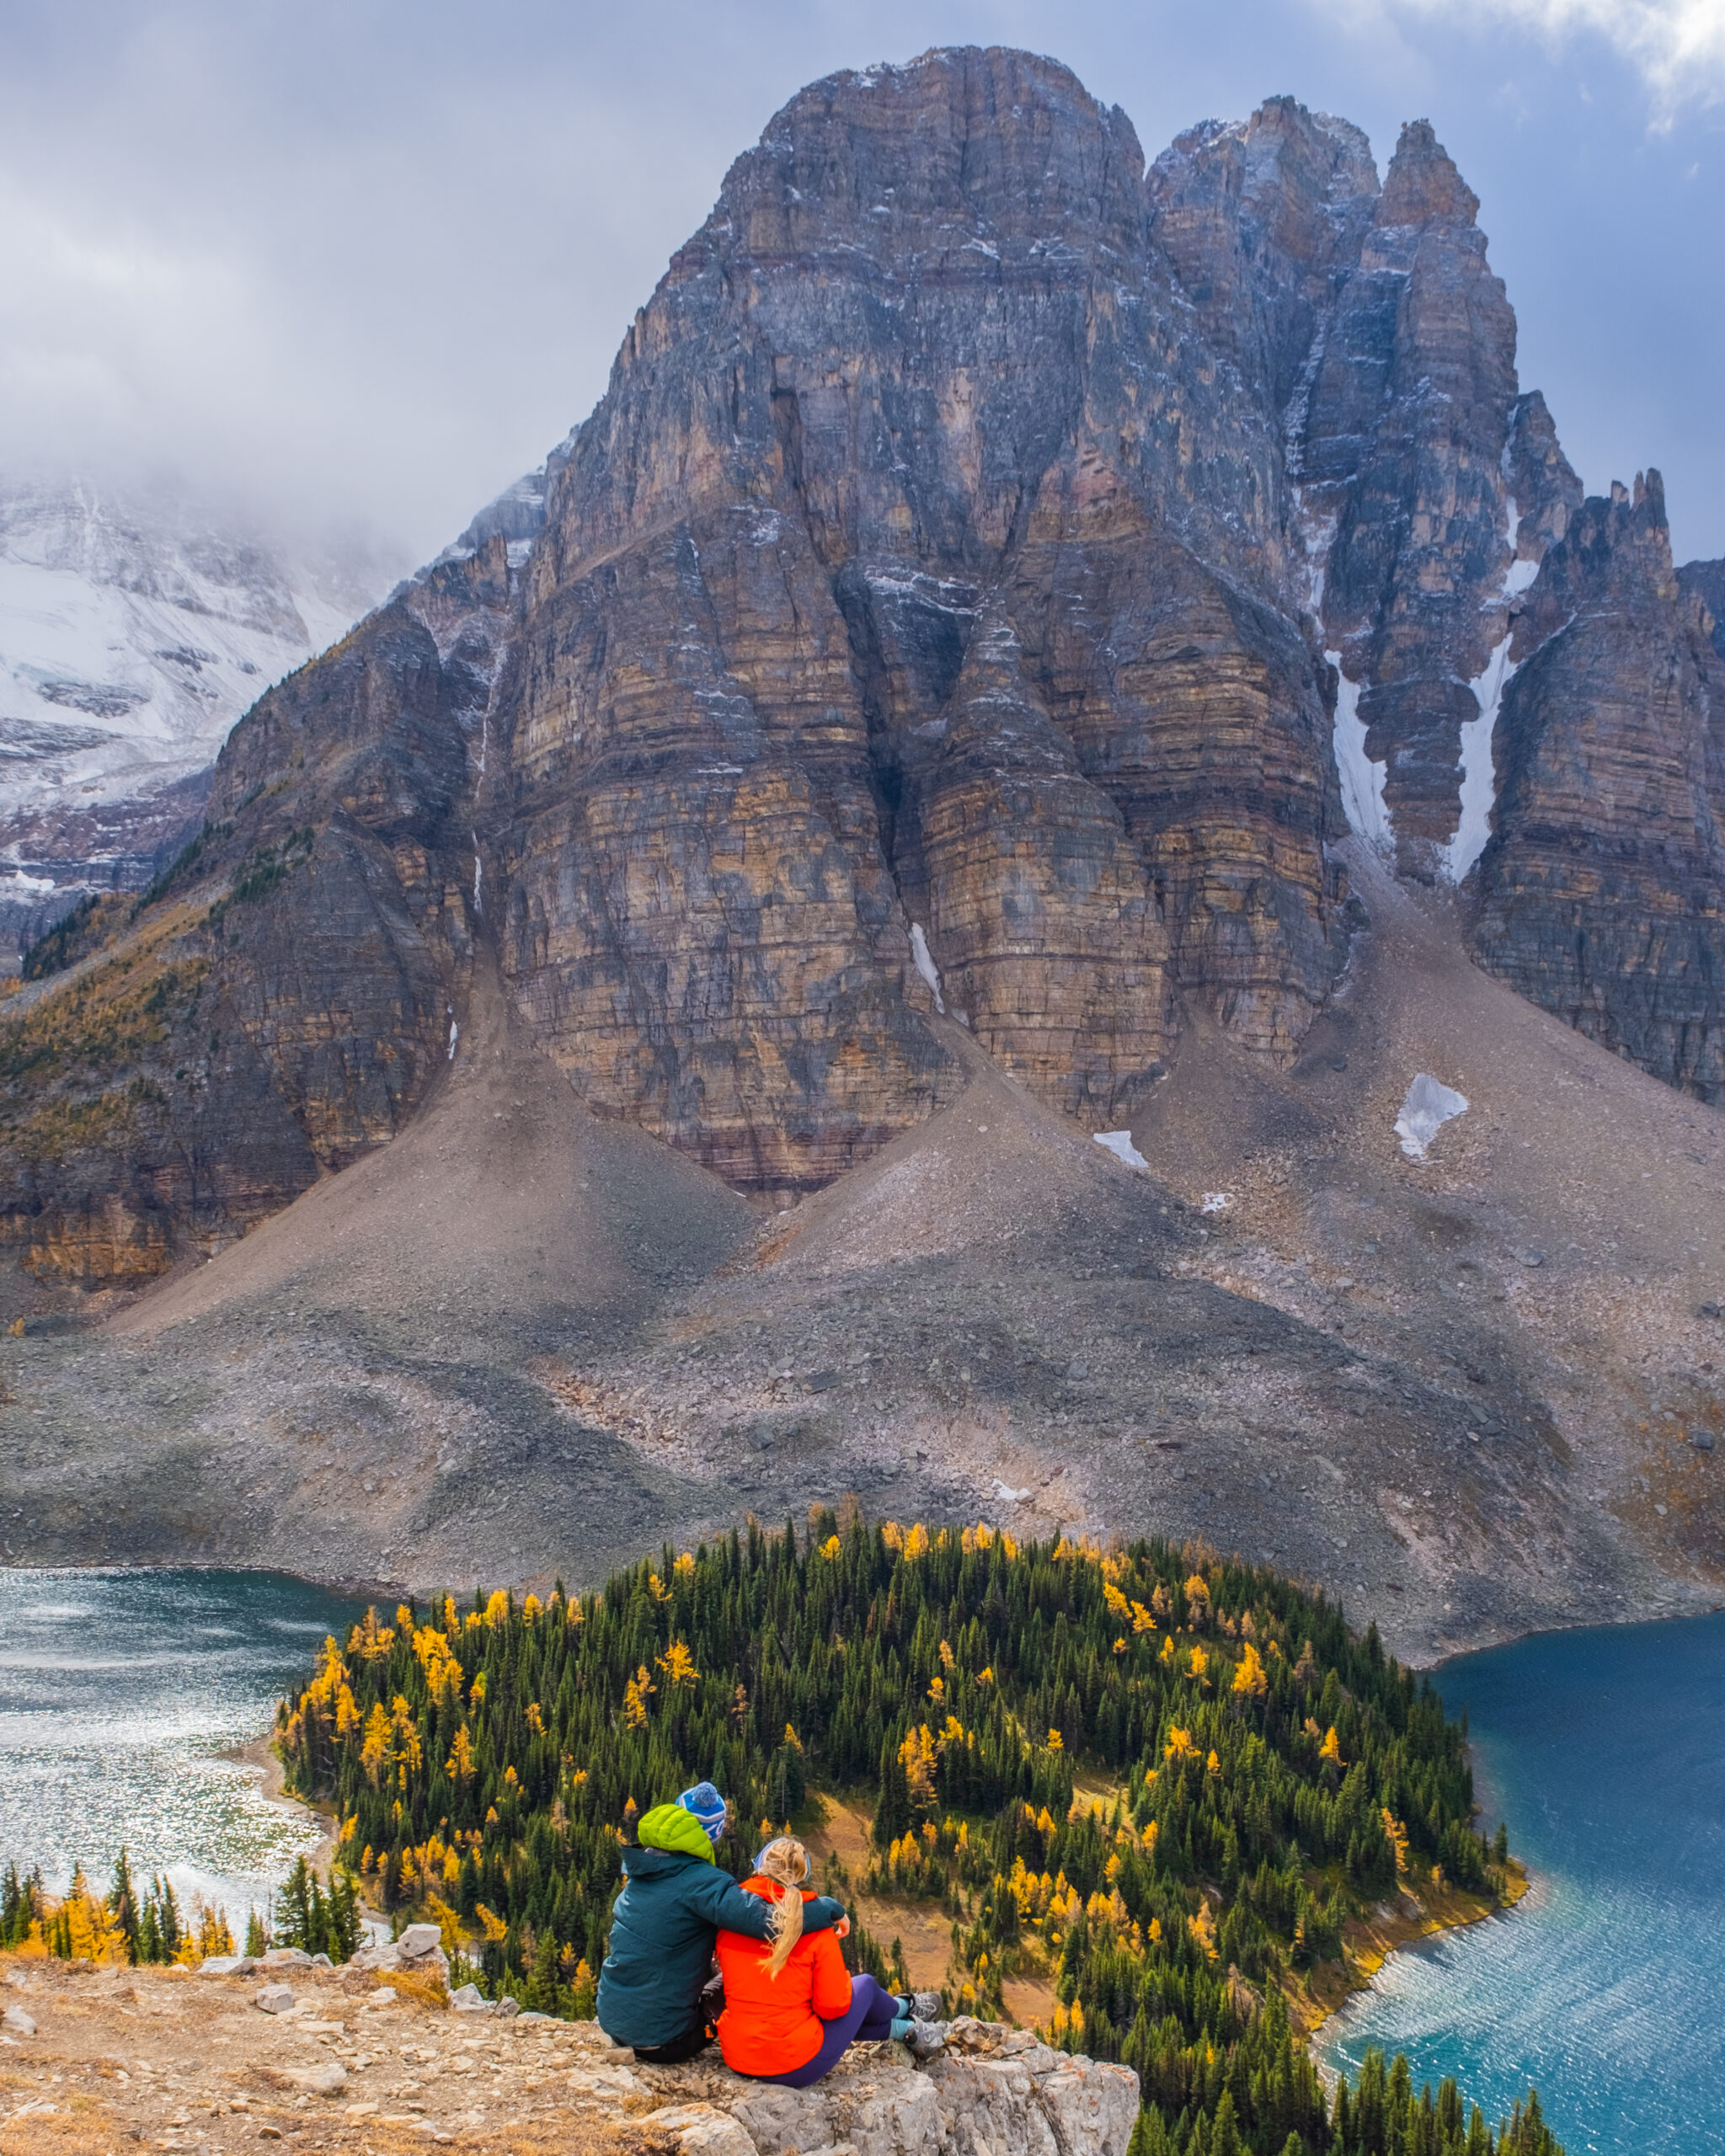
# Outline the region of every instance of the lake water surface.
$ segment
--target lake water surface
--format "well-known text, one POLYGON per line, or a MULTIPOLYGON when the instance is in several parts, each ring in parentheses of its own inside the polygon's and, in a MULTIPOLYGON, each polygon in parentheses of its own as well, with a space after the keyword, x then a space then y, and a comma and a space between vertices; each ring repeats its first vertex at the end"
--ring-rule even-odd
POLYGON ((1535 1887, 1515 1912, 1391 1958, 1370 1991, 1331 2028, 1326 2059, 1354 2068, 1369 2044, 1407 2052, 1417 2084, 1450 2074, 1496 2118, 1531 2084, 1572 2156, 1696 2156, 1725 2150, 1725 1614, 1702 1620, 1550 1635, 1450 1662, 1434 1676, 1448 1705, 1469 1710, 1477 1790, 1491 1824, 1507 1817, 1512 1848, 1533 1870, 1535 1887))
POLYGON ((104 1891, 116 1851, 126 1844, 136 1875, 165 1870, 183 1896, 195 1891, 222 1901, 238 1929, 249 1905, 262 1906, 296 1858, 318 1838, 305 1820, 263 1799, 258 1772, 219 1756, 265 1729, 284 1689, 307 1673, 326 1633, 344 1634, 357 1606, 297 1579, 257 1572, 0 1570, 0 1863, 40 1864, 50 1886, 63 1886, 77 1860, 104 1891))

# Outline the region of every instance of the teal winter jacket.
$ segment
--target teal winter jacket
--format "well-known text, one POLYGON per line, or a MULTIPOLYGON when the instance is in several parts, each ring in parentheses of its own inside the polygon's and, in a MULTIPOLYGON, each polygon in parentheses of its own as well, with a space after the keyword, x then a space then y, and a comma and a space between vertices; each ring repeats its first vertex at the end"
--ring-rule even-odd
MULTIPOLYGON (((709 1977, 717 1932, 721 1928, 764 1940, 771 1903, 743 1892, 718 1865, 705 1832, 690 1813, 672 1804, 649 1810, 638 1822, 639 1846, 623 1850, 624 1888, 613 1909, 608 1952, 601 1972, 596 2010, 599 2024, 616 2045, 654 2048, 682 2037, 697 2018, 702 1991, 709 1977)), ((836 1924, 844 1913, 840 1905, 823 1897, 805 1904, 804 1929, 811 1932, 836 1924)))

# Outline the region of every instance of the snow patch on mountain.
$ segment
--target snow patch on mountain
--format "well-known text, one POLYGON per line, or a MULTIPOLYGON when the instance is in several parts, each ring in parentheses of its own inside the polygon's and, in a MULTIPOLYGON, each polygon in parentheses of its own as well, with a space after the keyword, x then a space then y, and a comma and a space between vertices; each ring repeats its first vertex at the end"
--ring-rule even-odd
POLYGON ((1385 796, 1386 766, 1371 760, 1365 749, 1367 727, 1357 713, 1362 685, 1350 681, 1342 669, 1342 654, 1333 650, 1325 654, 1338 676, 1334 728, 1334 750, 1347 820, 1351 830, 1381 850, 1388 851, 1394 846, 1391 822, 1385 796))
POLYGON ((38 933, 85 891, 147 883, 159 855, 200 808, 195 779, 212 763, 233 723, 269 686, 339 638, 383 592, 390 577, 373 558, 356 550, 348 560, 294 554, 179 503, 124 500, 83 483, 57 486, 0 481, 0 968, 10 938, 38 933))

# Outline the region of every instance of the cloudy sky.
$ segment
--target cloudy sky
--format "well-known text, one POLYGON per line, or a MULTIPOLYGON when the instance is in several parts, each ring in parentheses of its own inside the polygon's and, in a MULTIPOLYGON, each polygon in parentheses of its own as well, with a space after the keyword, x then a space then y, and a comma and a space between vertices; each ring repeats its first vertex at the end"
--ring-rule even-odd
POLYGON ((79 470, 114 482, 156 472, 318 527, 371 526, 424 559, 592 407, 622 330, 678 243, 703 219, 726 165, 801 83, 838 67, 909 58, 933 43, 1010 42, 1054 53, 1133 118, 1148 156, 1199 117, 1239 115, 1279 91, 1356 120, 1386 162, 1403 119, 1428 115, 1482 201, 1482 221, 1519 318, 1522 382, 1545 389, 1569 454, 1591 490, 1651 462, 1664 469, 1679 556, 1725 554, 1725 0, 0 0, 0 469, 79 470))

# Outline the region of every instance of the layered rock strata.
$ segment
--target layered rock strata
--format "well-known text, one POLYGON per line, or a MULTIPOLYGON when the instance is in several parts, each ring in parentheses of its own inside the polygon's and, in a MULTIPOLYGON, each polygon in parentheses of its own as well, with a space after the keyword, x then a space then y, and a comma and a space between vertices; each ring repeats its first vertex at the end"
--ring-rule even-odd
MULTIPOLYGON (((744 1191, 788 1197, 830 1182, 953 1096, 962 1060, 934 1020, 942 1001, 1045 1101, 1097 1127, 1129 1119, 1196 1010, 1246 1049, 1290 1066, 1346 958, 1343 800, 1379 802, 1404 873, 1464 874, 1491 828, 1487 768, 1514 603, 1575 516, 1579 494, 1542 402, 1516 383, 1514 322, 1464 183, 1423 121, 1406 129, 1382 188, 1359 131, 1285 100, 1183 137, 1146 176, 1132 127, 1052 61, 968 49, 813 84, 777 115, 630 328, 598 408, 554 454, 342 643, 263 698, 223 750, 199 850, 126 918, 104 914, 108 947, 5 1006, 0 1201, 7 1235, 39 1270, 91 1283, 141 1278, 221 1241, 402 1130, 459 1053, 474 943, 494 953, 516 1011, 594 1113, 633 1120, 744 1191)), ((1630 1010, 1609 1037, 1682 1083, 1712 1084, 1697 995, 1701 825, 1615 877, 1610 948, 1641 936, 1634 993, 1564 985, 1526 904, 1596 907, 1576 791, 1561 846, 1524 803, 1552 789, 1525 776, 1495 854, 1481 950, 1551 1007, 1630 1010)), ((1633 784, 1663 787, 1658 729, 1627 747, 1633 784)))
POLYGON ((530 574, 525 689, 509 740, 506 972, 591 1106, 635 1114, 735 1181, 805 1188, 849 1165, 938 1100, 951 1073, 921 1024, 909 931, 919 926, 966 1015, 1052 1101, 1105 1118, 1147 1078, 1172 1031, 1171 985, 1190 986, 1256 1044, 1288 1054, 1326 995, 1341 944, 1322 706, 1310 654, 1274 604, 1284 570, 1278 444, 1255 408, 1218 392, 1212 353, 1187 325, 1151 244, 1140 150, 1124 115, 1097 107, 1064 70, 1019 54, 959 52, 803 92, 743 160, 626 342, 605 403, 570 446, 530 574), (1232 798, 1222 767, 1249 771, 1256 796, 1232 798))
POLYGON ((1497 742, 1499 787, 1493 835, 1480 862, 1477 947, 1483 963, 1535 1002, 1678 1087, 1712 1101, 1725 1097, 1725 766, 1716 716, 1725 708, 1725 667, 1712 642, 1717 622, 1692 579, 1686 587, 1673 570, 1662 480, 1654 472, 1584 503, 1549 556, 1517 619, 1514 654, 1530 654, 1504 694, 1497 742))

